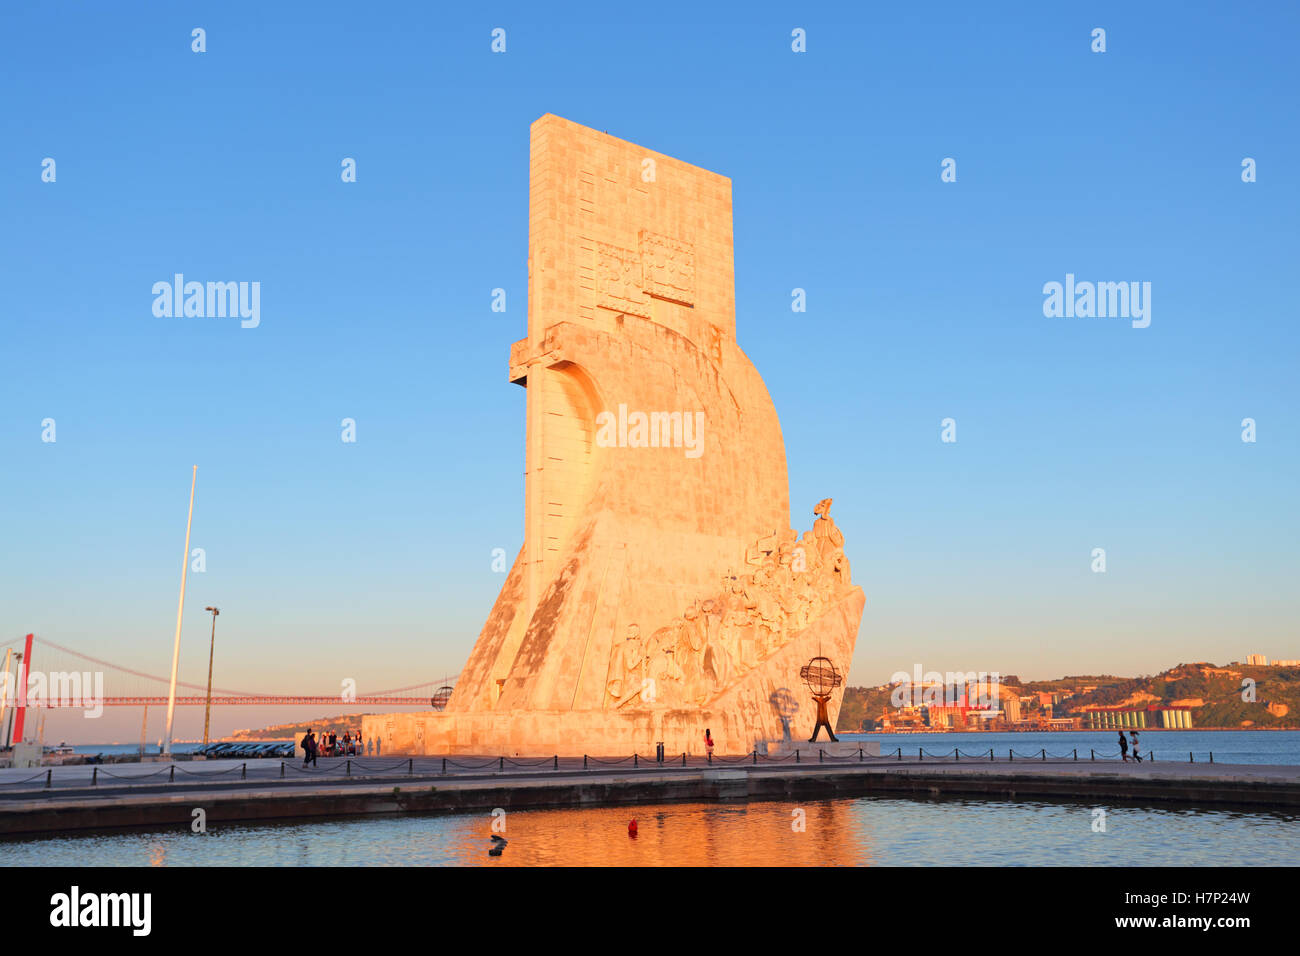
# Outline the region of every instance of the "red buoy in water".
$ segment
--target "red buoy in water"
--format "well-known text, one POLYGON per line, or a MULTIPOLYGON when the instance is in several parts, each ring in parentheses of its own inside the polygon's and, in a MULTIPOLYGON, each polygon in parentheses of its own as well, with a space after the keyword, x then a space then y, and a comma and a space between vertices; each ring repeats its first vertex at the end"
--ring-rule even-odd
POLYGON ((637 821, 634 819, 630 821, 628 828, 628 833, 630 837, 636 837, 638 828, 637 827, 637 821))

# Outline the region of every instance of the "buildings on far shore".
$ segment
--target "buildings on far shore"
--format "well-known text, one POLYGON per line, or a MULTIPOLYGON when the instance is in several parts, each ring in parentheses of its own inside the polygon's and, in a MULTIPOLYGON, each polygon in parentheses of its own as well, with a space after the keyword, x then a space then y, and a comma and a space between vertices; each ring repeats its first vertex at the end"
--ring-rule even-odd
POLYGON ((950 703, 921 705, 908 705, 895 710, 888 710, 877 719, 877 731, 886 732, 987 731, 1028 731, 1075 730, 1082 729, 1082 718, 1078 716, 1052 717, 1050 709, 1028 717, 1021 718, 1020 702, 1013 697, 1002 703, 1001 709, 950 703))
POLYGON ((1086 706, 1071 716, 1053 717, 1049 709, 1021 719, 1019 702, 1012 698, 999 710, 952 704, 909 706, 887 712, 878 718, 877 730, 881 732, 990 731, 1032 731, 1134 729, 1193 729, 1193 708, 1185 706, 1086 706))
POLYGON ((1144 707, 1117 707, 1088 706, 1081 709, 1083 729, 1095 730, 1118 729, 1193 729, 1192 707, 1182 707, 1149 705, 1144 707))
POLYGON ((1055 691, 1035 691, 1019 695, 1002 686, 1000 695, 981 698, 950 693, 937 683, 929 691, 942 690, 939 700, 926 700, 916 694, 908 694, 912 701, 901 707, 889 707, 874 720, 878 732, 995 731, 1044 731, 1130 729, 1193 729, 1193 701, 1163 705, 1151 704, 1089 705, 1069 707, 1067 699, 1095 690, 1095 685, 1055 691), (1068 713, 1058 716, 1055 712, 1063 703, 1068 713))

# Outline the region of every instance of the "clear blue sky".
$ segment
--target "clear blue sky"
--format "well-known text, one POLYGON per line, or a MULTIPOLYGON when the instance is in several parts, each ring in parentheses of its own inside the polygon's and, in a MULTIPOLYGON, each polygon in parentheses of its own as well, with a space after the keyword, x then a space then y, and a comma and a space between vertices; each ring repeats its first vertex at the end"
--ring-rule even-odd
MULTIPOLYGON (((1290 4, 816 5, 593 4, 558 16, 534 5, 159 3, 6 5, 0 16, 0 213, 5 300, 0 379, 0 644, 29 632, 156 673, 169 666, 191 464, 200 466, 192 545, 206 549, 207 572, 190 576, 181 676, 205 679, 208 603, 220 604, 217 685, 266 691, 331 692, 348 676, 364 691, 458 672, 501 585, 490 552, 521 545, 524 391, 506 382, 508 345, 525 334, 529 123, 552 112, 732 177, 734 197, 738 339, 768 383, 785 433, 796 527, 810 527, 812 503, 830 494, 868 605, 850 678, 873 683, 910 668, 999 670, 1033 678, 1085 672, 1150 673, 1184 660, 1298 656, 1297 398, 1297 8, 1290 4), (191 279, 260 281, 261 327, 241 330, 237 320, 155 318, 151 286, 179 271, 191 279), (1152 322, 1044 317, 1042 285, 1065 278, 1152 282, 1152 322), (342 158, 357 159, 358 183, 340 182, 342 158), (1092 548, 1106 548, 1108 573, 1090 572, 1092 548), (357 444, 340 442, 342 418, 357 420, 357 444), (791 313, 792 288, 807 289, 808 312, 791 313), (1242 158, 1258 161, 1258 183, 1241 182, 1242 158), (492 28, 507 30, 507 53, 490 52, 492 28), (807 29, 807 53, 790 51, 792 28, 807 29), (492 288, 507 289, 507 313, 490 311, 492 288), (940 443, 943 418, 956 419, 958 442, 940 443), (1257 420, 1258 442, 1240 441, 1242 418, 1257 420), (957 183, 939 181, 944 157, 957 160, 957 183), (1090 51, 1092 28, 1107 30, 1107 53, 1090 51), (192 28, 207 30, 207 53, 191 52, 192 28), (41 182, 43 158, 57 160, 57 182, 41 182), (40 441, 44 418, 56 419, 57 443, 40 441)), ((220 718, 223 729, 262 721, 247 711, 220 718)))

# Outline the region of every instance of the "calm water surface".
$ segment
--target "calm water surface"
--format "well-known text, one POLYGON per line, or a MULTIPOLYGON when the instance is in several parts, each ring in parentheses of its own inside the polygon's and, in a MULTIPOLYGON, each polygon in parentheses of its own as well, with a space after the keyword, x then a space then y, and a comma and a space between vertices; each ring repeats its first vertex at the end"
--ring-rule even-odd
POLYGON ((502 858, 487 857, 492 820, 488 814, 334 819, 298 825, 268 824, 217 825, 201 836, 182 829, 0 841, 0 864, 14 866, 106 866, 129 865, 218 866, 344 866, 367 865, 617 866, 1040 865, 1294 865, 1300 858, 1300 819, 1294 815, 1207 810, 1130 808, 1104 805, 1106 832, 1094 832, 1094 806, 1020 802, 861 798, 797 803, 681 804, 509 812, 505 821, 509 843, 502 858), (803 810, 804 831, 795 831, 796 810, 803 810), (627 824, 638 820, 638 837, 628 837, 627 824))
MULTIPOLYGON (((992 747, 997 755, 1005 758, 1009 748, 1018 756, 1029 755, 1036 757, 1045 748, 1050 756, 1069 756, 1077 749, 1081 759, 1087 759, 1091 749, 1095 749, 1098 757, 1118 754, 1117 731, 1082 731, 1078 732, 1000 732, 897 734, 840 734, 843 739, 877 741, 883 754, 893 753, 901 746, 904 756, 916 757, 918 746, 928 755, 951 755, 955 746, 964 754, 986 753, 992 747)), ((1154 752, 1158 761, 1187 762, 1189 750, 1194 754, 1196 762, 1207 762, 1212 752, 1216 763, 1300 765, 1300 731, 1177 731, 1139 730, 1139 737, 1143 752, 1154 752)))

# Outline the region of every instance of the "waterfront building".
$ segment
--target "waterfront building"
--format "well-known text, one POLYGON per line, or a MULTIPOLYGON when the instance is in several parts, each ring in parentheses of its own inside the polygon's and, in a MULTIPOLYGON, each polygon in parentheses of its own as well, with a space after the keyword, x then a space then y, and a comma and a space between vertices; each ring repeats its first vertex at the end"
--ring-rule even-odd
POLYGON ((1020 700, 1014 696, 1008 696, 1005 700, 1001 701, 1004 716, 1007 722, 1016 722, 1021 720, 1021 709, 1020 700))
POLYGON ((1165 729, 1193 729, 1192 708, 1150 705, 1146 707, 1109 707, 1091 706, 1083 708, 1081 720, 1085 729, 1094 730, 1114 729, 1118 730, 1165 729))

